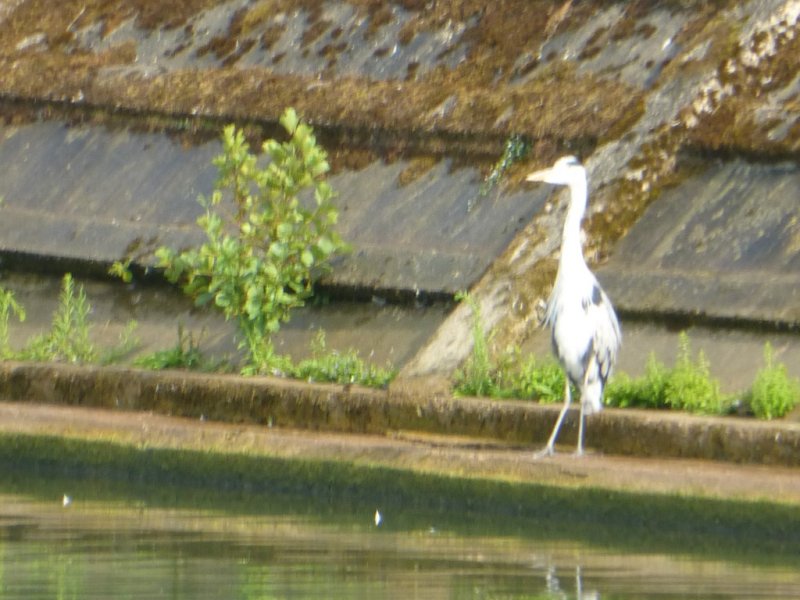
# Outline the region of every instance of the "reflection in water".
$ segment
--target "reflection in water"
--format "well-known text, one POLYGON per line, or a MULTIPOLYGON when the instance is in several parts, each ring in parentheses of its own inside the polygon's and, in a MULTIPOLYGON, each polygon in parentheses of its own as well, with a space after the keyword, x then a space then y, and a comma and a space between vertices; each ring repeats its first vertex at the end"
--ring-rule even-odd
MULTIPOLYGON (((562 588, 554 565, 547 569, 546 582, 546 590, 549 597, 554 599, 559 598, 573 598, 572 594, 562 588)), ((574 579, 575 583, 575 590, 574 597, 578 600, 595 600, 601 598, 600 594, 597 590, 591 589, 584 589, 582 577, 581 567, 579 564, 575 569, 574 579)))
POLYGON ((492 531, 494 523, 476 524, 471 532, 453 531, 434 523, 426 527, 403 527, 385 514, 381 526, 375 526, 374 509, 366 507, 348 515, 333 514, 307 500, 298 502, 297 511, 234 514, 218 510, 189 510, 137 501, 90 502, 75 495, 66 507, 59 495, 45 502, 21 495, 0 495, 0 599, 89 598, 290 598, 537 598, 560 599, 639 598, 671 596, 704 598, 769 597, 800 597, 800 575, 789 565, 754 565, 659 554, 645 554, 598 548, 576 542, 541 540, 521 530, 516 536, 492 531))

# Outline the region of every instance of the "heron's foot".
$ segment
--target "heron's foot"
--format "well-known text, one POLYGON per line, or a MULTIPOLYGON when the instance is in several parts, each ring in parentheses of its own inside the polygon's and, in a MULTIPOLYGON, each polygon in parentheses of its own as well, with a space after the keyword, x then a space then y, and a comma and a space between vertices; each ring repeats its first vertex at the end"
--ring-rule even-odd
POLYGON ((553 456, 556 453, 552 445, 548 445, 544 448, 534 453, 534 460, 536 460, 547 457, 553 456))

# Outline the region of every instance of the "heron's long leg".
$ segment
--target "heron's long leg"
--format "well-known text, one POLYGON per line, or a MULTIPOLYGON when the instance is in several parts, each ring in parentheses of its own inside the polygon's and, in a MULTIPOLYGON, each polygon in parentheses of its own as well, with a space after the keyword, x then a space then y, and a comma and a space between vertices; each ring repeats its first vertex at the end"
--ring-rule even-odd
POLYGON ((584 425, 585 418, 584 405, 583 390, 585 390, 588 383, 589 377, 595 367, 595 357, 591 355, 584 377, 581 393, 581 403, 579 421, 578 441, 575 456, 582 456, 584 452, 583 447, 584 425))
POLYGON ((549 456, 554 454, 554 444, 564 417, 568 409, 571 402, 571 395, 569 379, 566 376, 564 396, 564 404, 560 412, 554 428, 546 445, 545 448, 535 454, 535 458, 540 458, 544 456, 549 456))

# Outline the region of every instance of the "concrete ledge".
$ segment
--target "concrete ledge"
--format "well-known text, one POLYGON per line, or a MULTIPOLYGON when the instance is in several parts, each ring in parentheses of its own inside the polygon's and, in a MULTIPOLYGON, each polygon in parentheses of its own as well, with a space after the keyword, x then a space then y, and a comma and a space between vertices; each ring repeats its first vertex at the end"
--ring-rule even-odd
MULTIPOLYGON (((314 384, 273 378, 249 378, 181 372, 156 372, 123 368, 7 362, 0 364, 0 399, 13 402, 28 402, 152 412, 161 414, 236 423, 245 423, 321 431, 384 435, 390 432, 411 431, 495 441, 533 447, 544 443, 560 407, 519 401, 496 401, 413 391, 379 391, 347 386, 314 384)), ((610 409, 588 420, 587 440, 590 451, 613 455, 659 458, 683 458, 800 467, 800 423, 762 422, 747 419, 702 417, 658 411, 610 409)), ((560 441, 566 445, 574 444, 578 414, 572 413, 566 418, 560 441)))

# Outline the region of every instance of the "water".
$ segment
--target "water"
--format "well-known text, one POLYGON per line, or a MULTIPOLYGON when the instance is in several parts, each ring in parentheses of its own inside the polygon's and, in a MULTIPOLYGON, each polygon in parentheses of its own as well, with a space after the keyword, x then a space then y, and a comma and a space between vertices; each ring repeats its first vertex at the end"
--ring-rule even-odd
POLYGON ((599 546, 594 542, 558 538, 525 521, 518 525, 497 516, 457 515, 434 511, 420 513, 400 506, 383 507, 381 525, 375 525, 375 508, 364 499, 341 503, 317 496, 307 497, 196 494, 184 489, 116 489, 111 493, 96 493, 83 481, 66 500, 54 491, 65 486, 51 481, 34 486, 4 485, 0 492, 0 599, 141 598, 199 599, 328 598, 412 599, 461 598, 763 598, 800 597, 800 576, 795 557, 723 558, 731 548, 719 548, 720 556, 693 553, 691 546, 668 552, 644 544, 599 546))

